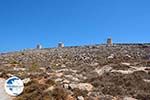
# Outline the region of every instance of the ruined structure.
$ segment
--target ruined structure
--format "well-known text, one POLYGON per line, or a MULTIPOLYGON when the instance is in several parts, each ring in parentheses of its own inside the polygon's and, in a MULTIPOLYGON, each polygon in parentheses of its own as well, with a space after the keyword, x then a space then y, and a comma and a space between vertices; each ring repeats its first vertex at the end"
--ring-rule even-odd
POLYGON ((107 46, 112 46, 114 44, 112 42, 112 38, 108 38, 107 41, 107 46))
POLYGON ((59 49, 60 48, 64 47, 64 43, 60 42, 58 44, 59 49))
POLYGON ((42 49, 42 45, 38 44, 36 47, 36 49, 42 49))

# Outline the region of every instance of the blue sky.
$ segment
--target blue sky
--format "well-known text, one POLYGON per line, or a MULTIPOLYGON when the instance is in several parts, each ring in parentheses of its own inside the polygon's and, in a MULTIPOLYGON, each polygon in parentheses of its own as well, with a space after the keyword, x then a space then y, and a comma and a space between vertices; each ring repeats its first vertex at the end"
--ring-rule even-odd
POLYGON ((33 48, 39 43, 46 47, 53 47, 57 46, 57 43, 61 41, 65 43, 65 45, 71 46, 74 45, 78 45, 93 44, 104 43, 108 37, 112 37, 114 42, 126 42, 124 43, 131 42, 150 42, 150 0, 0 0, 0 52, 5 52, 19 50, 26 48, 33 48))

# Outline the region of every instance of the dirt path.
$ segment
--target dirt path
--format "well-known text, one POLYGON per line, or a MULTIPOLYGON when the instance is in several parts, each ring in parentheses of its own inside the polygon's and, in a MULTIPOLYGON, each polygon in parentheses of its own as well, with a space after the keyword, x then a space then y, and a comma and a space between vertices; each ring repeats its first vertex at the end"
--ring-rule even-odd
POLYGON ((12 100, 14 98, 10 96, 5 92, 4 86, 5 80, 5 79, 0 78, 0 100, 12 100))

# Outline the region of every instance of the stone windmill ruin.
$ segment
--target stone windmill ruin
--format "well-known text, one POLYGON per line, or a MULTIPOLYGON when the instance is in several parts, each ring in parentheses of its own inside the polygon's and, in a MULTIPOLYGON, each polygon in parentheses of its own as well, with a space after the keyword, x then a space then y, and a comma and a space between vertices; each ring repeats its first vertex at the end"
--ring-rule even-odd
POLYGON ((37 43, 36 49, 42 49, 42 45, 38 44, 37 43))
POLYGON ((58 45, 59 48, 63 48, 64 47, 64 43, 63 42, 59 42, 58 45))
POLYGON ((113 45, 112 38, 108 38, 107 41, 107 46, 112 46, 113 45))

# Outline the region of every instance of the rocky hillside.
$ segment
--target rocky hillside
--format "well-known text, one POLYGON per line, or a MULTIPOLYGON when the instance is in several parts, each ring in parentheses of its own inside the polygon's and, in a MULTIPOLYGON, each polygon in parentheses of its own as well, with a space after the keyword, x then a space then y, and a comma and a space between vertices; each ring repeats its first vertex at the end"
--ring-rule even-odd
POLYGON ((13 99, 18 100, 137 100, 150 100, 150 45, 146 44, 139 45, 137 44, 118 44, 111 46, 101 45, 83 46, 75 47, 53 48, 38 49, 32 50, 28 50, 20 52, 16 52, 7 54, 0 54, 0 77, 6 79, 9 77, 14 75, 20 77, 24 81, 25 87, 24 92, 19 96, 13 99))

